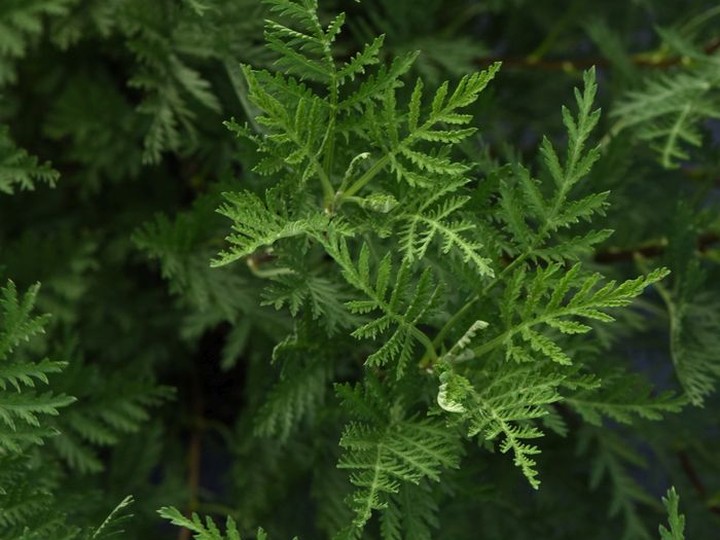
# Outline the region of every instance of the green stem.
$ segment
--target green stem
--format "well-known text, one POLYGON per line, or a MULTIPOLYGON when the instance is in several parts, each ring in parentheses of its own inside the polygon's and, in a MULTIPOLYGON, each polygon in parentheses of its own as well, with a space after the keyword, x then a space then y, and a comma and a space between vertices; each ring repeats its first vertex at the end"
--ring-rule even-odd
MULTIPOLYGON (((489 341, 484 343, 473 350, 475 357, 480 357, 485 354, 495 349, 499 345, 503 343, 509 336, 518 332, 521 327, 515 327, 512 329, 504 332, 489 341)), ((530 326, 529 324, 523 326, 530 326)))
MULTIPOLYGON (((565 185, 560 188, 557 195, 552 209, 550 214, 536 236, 536 240, 523 254, 518 257, 511 263, 480 292, 473 297, 450 318, 441 329, 433 342, 434 347, 437 349, 448 334, 466 314, 479 299, 487 295, 507 274, 525 261, 532 253, 541 239, 547 234, 549 228, 549 224, 556 214, 567 189, 565 185)), ((426 355, 421 361, 420 366, 426 366, 431 364, 426 355)))
MULTIPOLYGON (((332 170, 334 157, 335 139, 335 128, 337 112, 338 96, 338 88, 337 81, 334 73, 333 78, 330 84, 330 116, 326 133, 325 140, 321 146, 321 152, 324 152, 323 169, 328 175, 332 175, 332 170)), ((335 195, 330 181, 328 178, 329 192, 324 184, 324 204, 325 208, 329 208, 333 201, 335 195)))
POLYGON ((345 191, 339 194, 338 201, 338 205, 342 203, 343 200, 354 195, 366 185, 378 174, 379 174, 390 161, 390 154, 384 156, 377 161, 359 178, 345 191))
POLYGON ((415 336, 425 347, 426 351, 423 358, 429 358, 429 361, 426 363, 429 365, 437 361, 438 357, 434 344, 427 335, 423 332, 414 327, 413 326, 415 336))
POLYGON ((465 315, 479 299, 485 296, 500 282, 502 278, 524 261, 529 256, 529 252, 517 258, 510 264, 479 293, 474 296, 453 315, 445 324, 441 329, 433 341, 433 345, 436 349, 440 345, 447 335, 465 315))
POLYGON ((326 209, 329 202, 333 200, 334 192, 332 184, 327 173, 318 160, 316 156, 309 156, 311 160, 315 170, 321 182, 326 209))
MULTIPOLYGON (((466 314, 479 299, 487 295, 507 274, 525 261, 533 252, 541 240, 547 233, 549 229, 549 224, 558 212, 560 205, 566 194, 567 188, 566 182, 558 191, 550 214, 536 236, 535 240, 532 244, 526 251, 507 266, 479 293, 474 296, 451 317, 441 329, 433 341, 434 348, 438 348, 447 335, 466 314)), ((426 356, 421 361, 420 366, 427 366, 432 364, 426 356)))

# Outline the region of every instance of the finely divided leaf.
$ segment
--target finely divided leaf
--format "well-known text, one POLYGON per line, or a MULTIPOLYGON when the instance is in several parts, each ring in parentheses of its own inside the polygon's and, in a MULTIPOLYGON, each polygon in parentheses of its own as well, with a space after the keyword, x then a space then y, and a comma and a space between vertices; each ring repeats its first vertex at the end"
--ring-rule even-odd
POLYGON ((278 240, 295 236, 305 236, 323 231, 328 223, 328 216, 320 212, 297 219, 286 218, 274 212, 255 194, 248 192, 225 194, 226 203, 217 211, 232 220, 234 233, 228 236, 227 240, 231 245, 229 249, 220 253, 218 258, 213 262, 213 266, 221 266, 251 255, 261 247, 270 247, 278 240))

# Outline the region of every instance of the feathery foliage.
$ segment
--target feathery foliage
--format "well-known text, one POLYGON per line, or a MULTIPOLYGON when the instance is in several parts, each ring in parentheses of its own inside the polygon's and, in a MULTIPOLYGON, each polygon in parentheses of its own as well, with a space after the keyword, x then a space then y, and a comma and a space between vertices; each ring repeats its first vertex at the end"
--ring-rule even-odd
MULTIPOLYGON (((350 482, 358 489, 352 494, 351 505, 356 515, 350 527, 340 537, 355 538, 370 518, 372 512, 387 507, 387 495, 399 493, 402 483, 418 484, 424 479, 438 481, 440 471, 445 468, 456 467, 459 459, 459 448, 454 437, 432 419, 405 418, 401 404, 397 404, 386 411, 380 409, 383 403, 378 397, 379 390, 372 383, 367 389, 339 386, 338 391, 345 407, 360 417, 347 425, 339 444, 346 450, 337 467, 351 470, 350 482)), ((418 515, 417 519, 422 521, 423 517, 418 515)))
POLYGON ((19 295, 14 282, 9 282, 0 289, 0 416, 3 428, 0 432, 0 455, 11 453, 20 453, 27 444, 41 444, 44 438, 58 434, 44 418, 57 415, 60 409, 72 403, 75 399, 64 394, 57 394, 51 391, 39 392, 35 390, 36 385, 45 385, 49 383, 48 375, 61 371, 65 363, 44 359, 40 361, 34 361, 21 357, 14 358, 10 355, 20 343, 43 331, 43 327, 47 321, 47 317, 33 315, 32 311, 38 291, 38 285, 32 288, 23 295, 19 295))
POLYGON ((342 239, 326 247, 329 253, 338 263, 347 282, 362 292, 367 300, 351 300, 346 304, 352 313, 365 314, 379 309, 383 315, 359 327, 352 333, 353 337, 376 339, 392 326, 396 327, 381 347, 367 358, 366 365, 373 366, 382 366, 393 361, 396 365, 397 378, 401 377, 406 366, 412 357, 416 342, 431 348, 430 339, 418 328, 423 316, 432 305, 438 293, 438 287, 433 284, 431 273, 428 269, 423 273, 415 286, 408 284, 410 269, 407 263, 395 271, 396 277, 395 283, 391 286, 390 280, 393 273, 393 267, 390 253, 379 262, 375 277, 371 276, 370 259, 370 251, 366 244, 362 245, 357 263, 354 262, 347 245, 342 239))
POLYGON ((44 17, 65 15, 74 0, 11 0, 5 3, 0 11, 0 87, 15 81, 17 77, 14 61, 25 56, 29 48, 42 35, 44 17))
POLYGON ((6 127, 0 127, 0 192, 12 194, 16 186, 22 189, 33 189, 35 181, 42 181, 53 185, 60 175, 47 164, 41 164, 36 157, 30 155, 25 151, 14 144, 6 127))
MULTIPOLYGON (((718 300, 704 292, 707 278, 706 272, 698 262, 692 258, 692 247, 690 243, 689 232, 679 229, 674 236, 671 250, 668 257, 669 262, 674 268, 675 279, 672 289, 658 284, 657 288, 668 308, 670 332, 670 350, 676 369, 677 376, 691 402, 696 405, 702 405, 706 397, 712 393, 720 374, 720 355, 716 354, 717 335, 714 329, 718 321, 718 300)), ((691 219, 686 208, 679 208, 678 219, 683 218, 691 219)))
POLYGON ((679 501, 679 497, 674 487, 668 490, 666 495, 662 500, 668 513, 668 519, 669 529, 662 525, 660 525, 659 529, 661 540, 684 540, 685 516, 680 514, 678 509, 679 501))
MULTIPOLYGON (((163 507, 158 512, 164 518, 169 520, 174 524, 185 528, 194 533, 193 537, 197 540, 241 540, 241 537, 237 529, 235 521, 229 517, 226 522, 226 532, 222 533, 212 519, 208 518, 204 521, 197 514, 193 514, 191 519, 186 518, 176 509, 172 507, 163 507)), ((267 534, 261 529, 257 529, 256 540, 267 540, 267 534)))
POLYGON ((643 141, 647 141, 657 153, 663 168, 678 168, 682 162, 690 159, 690 148, 702 146, 703 140, 702 123, 720 117, 718 110, 720 81, 717 74, 718 62, 716 55, 709 54, 694 43, 693 37, 673 29, 662 29, 660 34, 667 47, 683 57, 683 65, 670 73, 648 77, 643 88, 630 91, 612 112, 618 119, 618 129, 631 129, 636 137, 643 141))
POLYGON ((578 449, 580 453, 589 452, 592 445, 594 453, 590 481, 590 489, 597 489, 604 481, 612 485, 612 497, 608 509, 608 516, 621 516, 624 522, 623 538, 652 538, 648 528, 641 518, 640 506, 657 504, 657 502, 633 476, 631 468, 643 468, 646 464, 641 454, 634 448, 628 445, 614 432, 602 432, 588 428, 580 439, 578 449))
POLYGON ((419 540, 652 538, 660 521, 660 538, 712 538, 718 529, 718 303, 718 61, 717 8, 704 1, 569 3, 445 0, 116 0, 4 0, 0 10, 0 539, 195 538, 205 540, 264 538, 419 540))

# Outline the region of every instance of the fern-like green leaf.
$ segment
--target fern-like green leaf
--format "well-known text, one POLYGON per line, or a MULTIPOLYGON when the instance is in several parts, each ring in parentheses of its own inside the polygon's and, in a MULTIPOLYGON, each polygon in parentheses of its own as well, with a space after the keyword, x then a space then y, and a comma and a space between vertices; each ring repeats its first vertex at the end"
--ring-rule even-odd
POLYGON ((469 437, 479 435, 483 440, 494 441, 500 437, 499 447, 502 454, 512 450, 515 465, 521 469, 531 486, 537 489, 540 483, 534 457, 541 451, 531 441, 544 435, 533 422, 546 416, 548 406, 561 400, 559 388, 564 382, 568 374, 551 366, 539 364, 533 365, 528 364, 520 365, 508 364, 495 374, 488 370, 471 381, 451 368, 441 372, 438 404, 450 414, 449 421, 465 423, 469 437))
POLYGON ((452 195, 461 183, 450 182, 429 196, 423 198, 396 218, 401 224, 399 240, 404 258, 409 262, 413 262, 424 257, 428 248, 436 238, 440 240, 440 251, 444 254, 455 254, 464 262, 470 264, 479 275, 492 277, 494 273, 491 267, 491 260, 482 255, 483 244, 474 238, 479 234, 476 225, 469 217, 462 215, 462 209, 470 199, 469 195, 452 195))
MULTIPOLYGON (((184 516, 180 511, 173 507, 163 507, 158 510, 159 515, 173 524, 186 529, 193 533, 194 540, 242 540, 235 521, 231 517, 227 517, 225 524, 225 531, 223 532, 209 516, 203 520, 197 513, 193 513, 190 518, 184 516)), ((256 540, 269 540, 266 533, 262 528, 258 528, 256 534, 256 540)))
POLYGON ((666 259, 673 271, 673 283, 671 288, 656 282, 655 287, 666 304, 669 316, 670 350, 676 374, 690 401, 697 406, 702 406, 706 398, 711 395, 720 379, 720 355, 718 349, 720 342, 716 329, 720 322, 720 304, 715 296, 708 290, 710 279, 706 269, 695 256, 694 239, 694 226, 686 226, 687 222, 693 223, 698 217, 688 206, 680 205, 675 216, 674 232, 670 242, 666 259))
POLYGON ((652 389, 645 380, 640 377, 619 370, 603 377, 597 385, 587 386, 572 394, 565 399, 566 403, 582 416, 585 421, 598 426, 602 424, 602 415, 618 422, 628 424, 636 417, 652 420, 660 420, 666 413, 679 411, 686 402, 685 398, 676 396, 673 392, 663 392, 656 396, 652 395, 652 389))
POLYGON ((704 401, 714 390, 720 377, 720 356, 717 351, 717 326, 720 322, 718 315, 719 305, 715 298, 700 294, 693 303, 681 303, 671 314, 671 351, 679 380, 693 404, 702 405, 704 401))
MULTIPOLYGON (((128 35, 129 47, 136 57, 138 66, 137 70, 128 82, 129 87, 138 89, 144 94, 144 98, 137 108, 138 112, 147 118, 148 124, 144 139, 144 149, 143 162, 148 163, 157 163, 161 158, 163 152, 170 150, 176 151, 195 138, 196 130, 193 125, 196 115, 193 104, 200 104, 207 111, 220 112, 220 105, 207 80, 183 58, 183 51, 171 38, 156 31, 151 30, 152 26, 137 26, 131 22, 127 25, 133 29, 128 35)), ((147 11, 147 16, 158 24, 167 16, 161 6, 157 5, 147 11)))
POLYGON ((501 306, 501 315, 506 327, 501 334, 474 349, 476 355, 480 356, 500 347, 505 348, 506 358, 518 361, 528 361, 537 356, 546 357, 560 364, 569 364, 573 361, 548 335, 541 333, 542 325, 566 334, 579 334, 589 332, 592 328, 580 320, 592 320, 611 323, 614 319, 607 309, 627 306, 650 285, 659 281, 669 273, 665 268, 657 269, 648 274, 619 284, 612 280, 601 287, 597 286, 602 276, 594 274, 580 279, 580 265, 576 264, 560 278, 556 277, 561 267, 555 263, 544 268, 537 269, 534 278, 528 280, 524 270, 517 270, 512 281, 519 286, 507 288, 505 298, 501 306), (525 300, 518 303, 518 296, 525 288, 525 300))
MULTIPOLYGON (((203 520, 197 513, 193 513, 190 518, 184 516, 180 511, 173 507, 163 507, 158 510, 159 515, 173 524, 186 529, 193 533, 194 540, 242 540, 237 528, 236 522, 230 517, 226 518, 225 528, 224 533, 209 516, 203 520)), ((256 538, 259 540, 267 540, 267 535, 262 529, 258 529, 256 538)))
POLYGON ((297 28, 291 28, 275 21, 268 21, 266 25, 265 37, 269 47, 280 55, 275 64, 282 70, 305 78, 326 82, 336 77, 336 68, 330 51, 330 47, 340 30, 344 19, 344 14, 338 15, 324 30, 318 18, 318 5, 316 0, 264 0, 271 11, 291 20, 297 28))
POLYGON ((566 157, 562 163, 555 149, 549 139, 544 138, 540 148, 546 166, 561 195, 557 200, 556 204, 563 202, 564 197, 571 188, 588 173, 593 164, 599 158, 599 149, 595 148, 585 151, 585 147, 591 133, 600 118, 600 110, 592 110, 597 88, 594 69, 590 69, 583 74, 584 90, 575 89, 575 97, 578 110, 576 119, 567 107, 562 107, 562 118, 568 134, 568 140, 566 157))
POLYGON ((342 84, 348 78, 351 82, 357 76, 365 73, 367 66, 379 64, 379 54, 382 48, 384 41, 384 36, 379 36, 370 43, 365 46, 363 50, 359 52, 354 56, 339 69, 337 75, 338 81, 342 84))
POLYGON ((208 213, 193 211, 187 214, 180 214, 173 222, 162 215, 147 223, 133 234, 133 242, 140 249, 144 251, 148 258, 159 260, 162 276, 168 281, 170 291, 180 298, 182 302, 203 313, 212 312, 221 314, 226 320, 235 322, 239 314, 256 299, 247 290, 248 285, 246 280, 236 272, 226 268, 211 269, 207 263, 216 249, 208 245, 207 232, 211 227, 214 212, 208 213))
POLYGON ((88 540, 104 540, 112 538, 116 538, 125 532, 121 527, 134 516, 128 512, 128 508, 132 505, 134 501, 132 496, 127 496, 114 508, 100 526, 96 529, 88 536, 88 540))
POLYGON ((97 448, 117 444, 123 435, 138 431, 142 425, 150 419, 149 409, 158 405, 173 395, 172 389, 156 385, 151 381, 133 373, 120 371, 112 374, 103 373, 95 366, 85 364, 78 359, 66 371, 59 383, 70 393, 78 397, 78 402, 65 410, 63 415, 54 422, 61 434, 52 440, 52 445, 69 467, 80 472, 98 472, 105 469, 97 448))
POLYGON ((344 239, 340 238, 325 244, 328 252, 342 268, 342 273, 348 283, 360 291, 367 297, 363 300, 351 300, 346 304, 352 313, 361 314, 379 311, 381 315, 356 329, 351 335, 359 339, 377 339, 383 335, 384 344, 367 358, 366 365, 379 366, 394 362, 397 378, 401 377, 414 352, 415 344, 419 343, 427 349, 433 350, 429 339, 418 327, 426 313, 433 305, 439 290, 433 282, 429 268, 423 272, 416 284, 410 283, 410 266, 404 262, 395 273, 394 285, 390 288, 393 271, 392 259, 389 254, 379 262, 374 277, 371 270, 370 249, 364 243, 356 263, 344 239))
POLYGON ((674 487, 671 487, 662 499, 664 505, 668 514, 668 519, 669 529, 662 525, 658 526, 661 540, 684 540, 685 520, 685 516, 679 512, 679 497, 674 487))
MULTIPOLYGON (((270 391, 265 402, 255 418, 255 431, 258 435, 274 437, 282 443, 286 442, 290 436, 306 418, 312 420, 323 402, 328 389, 331 373, 325 358, 316 359, 298 367, 293 361, 300 359, 292 358, 292 362, 287 362, 280 379, 270 391)), ((297 340, 297 336, 292 336, 276 347, 285 350, 293 346, 292 342, 297 340)), ((307 348, 302 348, 303 352, 307 354, 307 348)))
POLYGON ((232 220, 234 233, 228 236, 228 241, 231 245, 229 249, 220 253, 214 262, 212 266, 221 266, 251 255, 257 250, 263 247, 270 247, 276 242, 282 239, 297 236, 309 235, 323 232, 328 227, 328 216, 320 212, 294 220, 284 216, 280 216, 266 205, 257 195, 247 192, 225 194, 226 203, 219 209, 220 213, 232 220))
POLYGON ((418 81, 412 94, 407 115, 404 119, 397 109, 394 92, 387 92, 382 102, 382 108, 377 114, 372 107, 367 110, 373 120, 382 124, 384 128, 374 132, 383 137, 385 154, 378 163, 387 164, 398 180, 403 180, 412 186, 432 186, 438 184, 437 178, 454 179, 466 172, 466 166, 437 151, 425 151, 421 143, 433 143, 456 144, 474 133, 476 129, 465 127, 472 120, 472 116, 458 111, 473 103, 499 70, 499 62, 484 71, 463 77, 451 92, 447 82, 440 86, 432 98, 429 111, 421 119, 422 82, 418 81), (406 123, 407 134, 401 138, 399 128, 406 123))
POLYGON ((274 283, 265 289, 263 305, 273 305, 277 310, 287 305, 292 316, 297 316, 301 309, 307 308, 313 319, 318 319, 322 317, 328 334, 333 335, 340 329, 356 326, 360 323, 360 318, 353 315, 345 305, 350 296, 342 284, 324 276, 297 271, 297 272, 271 277, 274 283))
MULTIPOLYGON (((375 409, 376 416, 371 424, 366 420, 354 421, 347 425, 339 444, 346 450, 338 464, 338 468, 351 470, 350 480, 356 488, 350 503, 356 515, 349 530, 361 531, 370 518, 373 511, 386 509, 388 503, 388 497, 399 493, 403 482, 418 484, 425 479, 438 481, 441 470, 458 466, 459 450, 456 438, 436 420, 429 418, 405 417, 401 406, 394 406, 384 413, 377 411, 378 404, 368 403, 368 394, 363 395, 361 389, 342 386, 337 390, 346 403, 354 402, 350 410, 375 409), (365 403, 358 409, 358 402, 365 403)), ((345 537, 352 537, 346 530, 345 537)))
MULTIPOLYGON (((5 538, 16 538, 22 534, 25 526, 33 522, 37 515, 50 517, 50 507, 53 501, 50 491, 52 482, 48 477, 47 472, 29 465, 27 457, 20 454, 8 454, 0 451, 0 530, 5 538)), ((43 537, 34 536, 32 540, 39 540, 43 537)), ((32 529, 42 529, 41 525, 32 529)))
POLYGON ((629 92, 612 113, 618 118, 622 128, 632 129, 640 140, 647 141, 658 152, 661 164, 667 168, 675 168, 690 158, 687 148, 700 146, 702 142, 700 127, 702 120, 720 117, 717 92, 720 82, 717 73, 717 62, 701 61, 697 67, 649 78, 643 89, 629 92))
MULTIPOLYGON (((12 194, 16 186, 26 190, 34 188, 35 182, 42 181, 52 185, 59 179, 59 173, 52 168, 49 163, 40 163, 36 157, 30 155, 25 151, 17 147, 11 139, 8 128, 0 125, 0 193, 12 194)), ((3 27, 0 23, 0 34, 3 27)))
POLYGON ((47 375, 61 371, 66 364, 45 359, 38 362, 34 362, 19 356, 15 359, 10 355, 20 343, 43 331, 43 327, 47 320, 47 316, 34 316, 32 312, 39 286, 35 286, 23 295, 19 295, 13 282, 9 282, 0 289, 0 454, 4 452, 16 453, 29 444, 41 444, 44 438, 58 434, 48 421, 46 417, 58 415, 58 410, 74 402, 75 399, 64 394, 56 394, 50 391, 39 392, 34 389, 38 383, 47 384, 48 380, 47 375))
POLYGON ((27 341, 30 337, 43 332, 43 328, 48 320, 48 316, 33 316, 32 312, 40 285, 35 285, 26 292, 24 296, 20 296, 15 285, 12 281, 8 281, 0 290, 0 324, 0 360, 6 361, 9 354, 24 340, 27 341))
POLYGON ((428 482, 424 481, 417 485, 405 482, 401 484, 398 493, 390 496, 387 507, 382 514, 381 527, 382 540, 431 540, 435 530, 439 527, 438 506, 433 493, 428 482))
POLYGON ((514 255, 525 258, 541 258, 545 260, 577 260, 581 254, 590 252, 594 246, 608 238, 612 231, 606 230, 592 230, 581 235, 568 238, 565 232, 580 221, 588 221, 595 215, 603 215, 607 204, 608 192, 592 193, 579 199, 573 199, 571 192, 588 173, 601 154, 598 146, 587 148, 590 136, 600 117, 600 111, 592 108, 597 89, 594 70, 590 69, 584 75, 584 89, 575 89, 577 112, 575 116, 563 106, 562 115, 568 138, 566 154, 562 160, 549 138, 544 138, 540 146, 540 155, 555 188, 550 196, 544 194, 540 184, 525 167, 519 165, 506 167, 500 171, 500 204, 499 215, 516 248, 514 255), (559 236, 555 242, 551 242, 553 235, 559 236))
POLYGON ((394 58, 388 66, 381 65, 376 72, 367 75, 353 92, 343 99, 338 105, 339 112, 346 114, 356 113, 365 110, 387 93, 402 85, 401 78, 410 70, 417 58, 418 52, 413 52, 394 58))

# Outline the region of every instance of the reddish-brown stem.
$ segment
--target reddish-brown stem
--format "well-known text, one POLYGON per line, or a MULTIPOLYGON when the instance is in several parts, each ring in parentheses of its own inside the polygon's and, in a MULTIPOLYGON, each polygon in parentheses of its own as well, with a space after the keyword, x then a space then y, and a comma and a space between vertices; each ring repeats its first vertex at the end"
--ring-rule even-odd
MULTIPOLYGON (((656 244, 650 244, 635 248, 629 249, 610 249, 598 252, 594 258, 596 262, 604 264, 633 260, 636 255, 640 255, 645 258, 655 258, 663 255, 667 248, 667 244, 658 243, 656 244)), ((696 248, 700 253, 704 253, 713 245, 720 242, 720 236, 712 231, 698 235, 696 243, 696 248)))
MULTIPOLYGON (((594 66, 606 68, 613 66, 606 58, 598 56, 577 58, 537 59, 532 57, 512 56, 507 57, 493 56, 478 57, 475 61, 479 66, 487 66, 497 62, 502 62, 504 68, 551 71, 577 71, 589 69, 594 66)), ((655 57, 650 53, 638 53, 630 57, 630 61, 636 66, 644 68, 665 69, 679 65, 686 61, 683 56, 655 57)), ((704 51, 708 56, 720 50, 720 36, 705 44, 704 51)))
MULTIPOLYGON (((700 477, 693 465, 687 453, 683 451, 679 451, 677 454, 679 460, 682 468, 686 476, 700 498, 705 502, 707 495, 707 490, 700 477)), ((720 506, 714 505, 708 505, 708 509, 715 514, 720 515, 720 506)))
MULTIPOLYGON (((197 377, 194 377, 193 390, 193 412, 191 438, 188 450, 188 486, 190 494, 187 510, 187 514, 190 515, 197 510, 199 499, 201 458, 202 454, 203 405, 202 392, 197 377)), ((187 529, 182 528, 178 535, 178 540, 191 540, 191 532, 187 529)))

